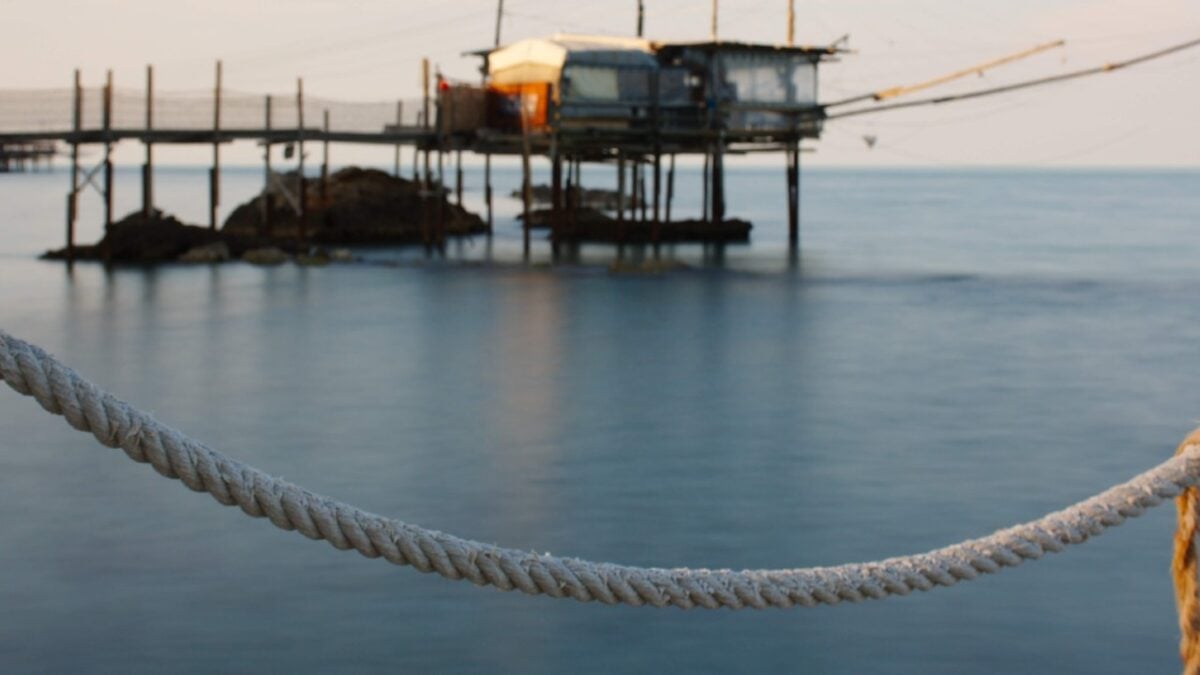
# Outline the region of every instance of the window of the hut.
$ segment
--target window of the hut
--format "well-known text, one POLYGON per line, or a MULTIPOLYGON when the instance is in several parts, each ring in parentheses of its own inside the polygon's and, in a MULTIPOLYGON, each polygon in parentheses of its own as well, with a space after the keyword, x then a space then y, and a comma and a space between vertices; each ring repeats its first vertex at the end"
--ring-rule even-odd
POLYGON ((760 53, 728 53, 721 56, 724 85, 722 94, 737 103, 750 104, 778 104, 804 106, 816 104, 816 66, 808 59, 799 55, 760 53))
POLYGON ((646 68, 624 68, 589 65, 568 65, 563 72, 562 78, 563 100, 578 102, 644 102, 650 98, 650 70, 646 68))
POLYGON ((613 68, 597 66, 572 65, 564 69, 562 77, 563 99, 586 101, 614 101, 619 100, 620 89, 619 84, 618 71, 613 68))

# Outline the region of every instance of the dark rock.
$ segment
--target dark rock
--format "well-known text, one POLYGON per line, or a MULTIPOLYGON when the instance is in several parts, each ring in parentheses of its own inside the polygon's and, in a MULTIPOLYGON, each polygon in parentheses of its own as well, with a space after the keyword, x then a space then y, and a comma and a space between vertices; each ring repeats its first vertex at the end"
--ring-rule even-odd
MULTIPOLYGON (((204 227, 188 225, 171 216, 156 210, 148 219, 139 211, 131 214, 111 226, 97 245, 75 246, 75 258, 82 260, 99 260, 121 263, 150 263, 176 260, 189 252, 222 244, 226 245, 230 256, 239 257, 246 250, 260 244, 255 238, 233 236, 204 227)), ((45 253, 45 259, 66 259, 66 248, 45 253)))
MULTIPOLYGON (((485 223, 477 216, 451 203, 443 190, 424 191, 418 183, 375 170, 350 167, 336 172, 323 182, 319 179, 307 179, 305 189, 306 217, 303 224, 308 241, 321 244, 421 243, 427 231, 431 235, 436 231, 440 208, 444 214, 446 236, 453 237, 485 232, 485 223)), ((300 239, 302 221, 297 213, 299 186, 297 173, 277 176, 270 189, 234 210, 225 223, 222 232, 242 236, 262 236, 274 239, 300 239), (270 209, 270 225, 265 221, 266 209, 270 209)))

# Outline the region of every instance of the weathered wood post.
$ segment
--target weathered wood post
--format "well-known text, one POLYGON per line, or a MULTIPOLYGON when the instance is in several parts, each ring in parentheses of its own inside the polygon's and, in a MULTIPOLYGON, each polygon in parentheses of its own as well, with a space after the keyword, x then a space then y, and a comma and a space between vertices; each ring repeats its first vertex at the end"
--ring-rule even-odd
POLYGON ((713 222, 725 222, 725 133, 718 131, 716 142, 713 146, 713 222))
MULTIPOLYGON (((399 178, 401 169, 401 145, 398 141, 394 146, 394 169, 393 173, 395 177, 399 178)), ((396 108, 395 133, 399 134, 403 123, 403 101, 398 101, 396 108)))
POLYGON ((213 165, 210 171, 210 229, 216 230, 218 221, 218 212, 220 200, 220 138, 222 99, 222 62, 217 60, 215 70, 214 104, 213 115, 213 165))
POLYGON ((330 114, 327 108, 323 110, 323 123, 322 162, 320 180, 319 195, 322 209, 327 208, 328 204, 329 159, 330 142, 329 138, 330 130, 330 114))
POLYGON ((617 167, 617 211, 618 233, 623 234, 625 219, 625 158, 623 153, 618 150, 617 167))
POLYGON ((487 232, 489 236, 493 233, 493 188, 491 178, 491 153, 486 151, 485 156, 484 174, 486 207, 487 213, 487 232))
MULTIPOLYGON (((422 58, 423 119, 423 125, 426 132, 430 131, 432 127, 430 92, 430 66, 428 58, 422 58)), ((425 186, 427 190, 432 187, 432 173, 430 151, 428 144, 425 144, 424 163, 425 186)))
POLYGON ((66 240, 67 261, 73 263, 75 255, 74 238, 78 209, 79 147, 79 136, 81 132, 82 120, 82 95, 81 72, 77 68, 74 72, 73 112, 73 135, 71 141, 71 188, 68 194, 67 207, 66 240))
POLYGON ((798 247, 799 239, 799 192, 798 188, 799 154, 799 141, 790 141, 785 150, 785 156, 787 165, 788 215, 788 235, 789 247, 794 250, 798 247))
POLYGON ((522 226, 523 234, 523 256, 527 262, 530 255, 531 208, 532 190, 530 157, 531 153, 530 124, 528 117, 526 96, 523 91, 520 97, 520 114, 522 134, 522 188, 523 222, 522 226))
POLYGON ((103 93, 102 125, 103 129, 104 155, 103 163, 104 169, 104 220, 106 233, 113 223, 113 203, 112 199, 113 187, 112 138, 112 126, 113 78, 112 71, 108 70, 106 76, 106 82, 103 93))
POLYGON ((307 195, 307 182, 305 174, 305 151, 304 147, 305 133, 304 97, 302 78, 297 78, 297 128, 298 192, 297 200, 299 204, 299 238, 303 241, 307 241, 307 216, 308 212, 307 195))
POLYGON ((669 154, 669 164, 667 176, 665 207, 664 221, 670 224, 672 216, 672 206, 674 194, 675 178, 675 153, 669 154))
POLYGON ((142 207, 143 219, 149 220, 153 213, 153 143, 150 139, 150 134, 153 129, 153 65, 147 65, 146 72, 145 129, 147 135, 144 140, 145 152, 145 162, 142 169, 142 192, 143 202, 142 207))
POLYGON ((659 244, 661 235, 660 204, 661 190, 661 164, 662 144, 661 139, 662 127, 661 104, 661 71, 656 70, 650 81, 652 93, 653 153, 653 211, 651 239, 656 246, 659 244))
POLYGON ((463 208, 463 177, 462 158, 463 152, 460 147, 456 151, 456 203, 459 208, 463 208))
POLYGON ((563 211, 563 191, 562 158, 561 149, 556 137, 553 142, 551 153, 551 215, 550 219, 552 248, 556 254, 561 230, 563 211))
POLYGON ((272 150, 272 97, 268 94, 265 98, 264 141, 264 185, 261 202, 262 210, 262 234, 267 237, 271 234, 273 214, 273 208, 271 192, 272 176, 271 154, 272 150))

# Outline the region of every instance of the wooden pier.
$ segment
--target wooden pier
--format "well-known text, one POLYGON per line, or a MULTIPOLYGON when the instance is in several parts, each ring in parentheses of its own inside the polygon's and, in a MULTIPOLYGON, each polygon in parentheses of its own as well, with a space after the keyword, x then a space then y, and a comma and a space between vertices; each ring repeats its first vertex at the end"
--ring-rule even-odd
MULTIPOLYGON (((1195 40, 1123 61, 1044 78, 943 97, 892 103, 890 97, 940 84, 948 78, 823 104, 817 101, 817 66, 846 52, 841 48, 767 45, 717 41, 665 43, 632 38, 556 35, 472 53, 483 59, 484 84, 446 81, 424 61, 420 99, 358 103, 308 97, 299 78, 293 95, 273 96, 225 90, 222 63, 216 62, 212 91, 204 94, 162 93, 156 86, 153 67, 146 68, 144 89, 117 89, 110 70, 102 87, 85 88, 78 70, 71 90, 0 92, 0 170, 22 170, 52 156, 58 143, 70 148, 70 185, 67 196, 66 247, 69 259, 74 249, 79 195, 90 187, 103 198, 106 229, 113 224, 113 147, 124 141, 140 142, 146 150, 142 174, 142 210, 148 217, 154 210, 154 148, 162 144, 211 146, 208 227, 218 228, 222 147, 234 141, 254 141, 264 148, 265 186, 279 186, 271 165, 272 147, 281 145, 298 166, 298 189, 287 200, 299 217, 301 239, 309 202, 305 144, 320 144, 323 150, 321 177, 328 176, 329 145, 339 143, 394 146, 394 174, 401 174, 400 147, 414 147, 412 177, 437 204, 424 216, 422 241, 428 248, 445 244, 445 194, 462 204, 462 153, 482 154, 488 230, 493 225, 492 155, 508 155, 522 158, 523 248, 527 256, 531 246, 531 158, 544 156, 551 168, 549 240, 556 253, 559 243, 578 237, 579 195, 586 165, 605 164, 617 172, 617 200, 612 227, 618 244, 632 231, 638 240, 659 244, 664 223, 672 222, 678 155, 703 157, 701 222, 710 228, 726 223, 725 158, 731 154, 772 153, 782 157, 781 203, 787 215, 789 251, 794 255, 799 247, 801 142, 818 139, 827 120, 894 109, 976 98, 1117 70, 1200 45, 1195 40), (92 166, 81 165, 81 147, 100 146, 102 159, 92 166), (447 160, 452 161, 453 186, 447 186, 447 160)), ((1007 62, 1027 52, 976 66, 977 71, 1007 62)))
POLYGON ((52 160, 57 153, 56 144, 50 141, 40 139, 32 141, 8 142, 0 143, 0 173, 17 173, 29 171, 39 171, 43 166, 49 171, 52 160))

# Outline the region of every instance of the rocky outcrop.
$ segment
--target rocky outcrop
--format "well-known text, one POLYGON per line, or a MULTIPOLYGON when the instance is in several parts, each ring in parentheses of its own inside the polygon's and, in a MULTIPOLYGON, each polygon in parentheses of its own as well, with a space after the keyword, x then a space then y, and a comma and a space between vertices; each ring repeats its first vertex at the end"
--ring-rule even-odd
MULTIPOLYGON (((298 174, 276 175, 268 189, 250 201, 237 207, 219 231, 187 224, 157 210, 147 218, 140 212, 133 213, 108 228, 100 243, 75 247, 75 259, 138 264, 174 261, 197 263, 215 263, 230 260, 249 260, 259 264, 278 264, 290 259, 313 265, 352 259, 351 253, 342 251, 339 257, 312 251, 315 245, 350 244, 408 244, 436 240, 440 228, 447 238, 483 232, 487 229, 481 218, 449 202, 445 190, 423 190, 419 184, 377 170, 346 168, 324 180, 308 179, 303 198, 307 213, 303 223, 298 215, 301 193, 298 174)), ((66 249, 46 252, 44 259, 66 259, 66 249)))
MULTIPOLYGON (((265 244, 256 237, 244 237, 184 223, 173 217, 156 210, 147 218, 139 211, 125 217, 108 228, 100 243, 75 247, 75 259, 141 264, 186 259, 191 262, 212 262, 240 256, 247 250, 265 244)), ((47 252, 43 257, 47 259, 66 259, 66 248, 47 252)))
POLYGON ((354 244, 419 243, 436 233, 441 221, 448 238, 485 232, 486 226, 479 217, 451 203, 443 190, 423 190, 419 183, 371 169, 347 168, 334 173, 323 182, 319 179, 307 179, 303 197, 307 215, 302 223, 299 215, 300 185, 296 174, 277 175, 268 190, 234 210, 223 227, 223 232, 241 236, 262 236, 274 239, 298 239, 302 236, 311 242, 319 244, 354 244))

